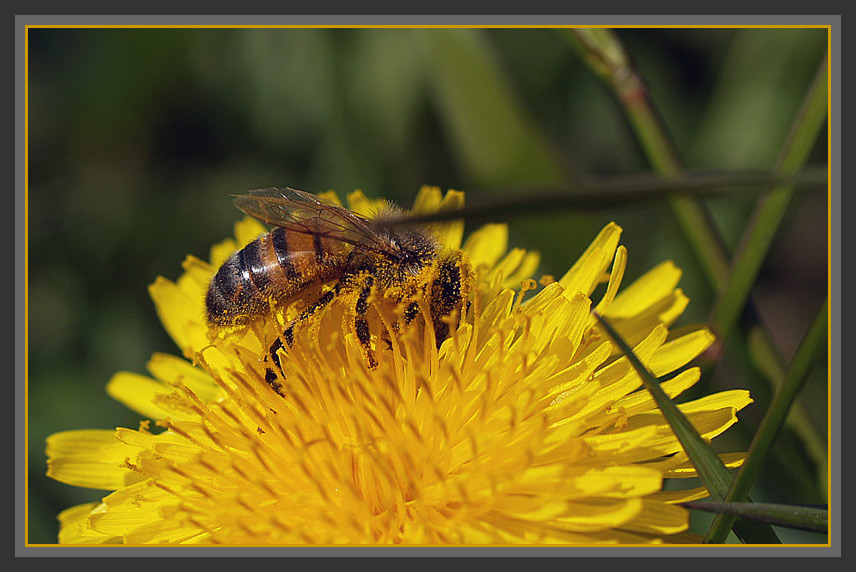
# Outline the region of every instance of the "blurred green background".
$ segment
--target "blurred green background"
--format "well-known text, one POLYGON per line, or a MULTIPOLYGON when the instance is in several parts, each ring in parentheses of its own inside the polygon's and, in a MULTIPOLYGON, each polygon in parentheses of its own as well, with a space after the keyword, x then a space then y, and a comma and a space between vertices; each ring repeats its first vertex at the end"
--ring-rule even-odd
MULTIPOLYGON (((145 288, 160 274, 175 280, 185 254, 207 257, 209 245, 228 236, 240 215, 228 195, 262 187, 287 185, 313 192, 361 190, 408 206, 422 184, 465 190, 472 200, 487 200, 542 184, 564 185, 586 175, 626 175, 651 171, 616 98, 560 33, 545 29, 30 29, 28 33, 29 143, 29 543, 55 543, 59 510, 106 495, 65 485, 45 478, 44 439, 53 432, 81 428, 137 427, 139 418, 104 393, 105 382, 118 370, 143 371, 152 352, 179 353, 160 326, 145 288)), ((771 169, 826 48, 826 29, 617 29, 688 168, 696 169, 771 169)), ((541 272, 561 276, 604 223, 615 219, 625 230, 622 241, 629 249, 628 282, 661 260, 672 259, 685 270, 681 285, 692 300, 680 324, 704 322, 714 298, 664 200, 591 212, 572 210, 509 219, 512 244, 542 251, 541 272)), ((797 195, 765 263, 755 289, 758 310, 787 364, 827 291, 827 202, 823 193, 797 195)), ((805 436, 787 429, 753 493, 755 500, 784 503, 826 503, 825 469, 805 436)), ((692 394, 748 387, 757 401, 740 415, 741 422, 716 442, 719 450, 745 450, 770 398, 769 385, 728 346, 721 364, 692 394)), ((799 401, 824 448, 827 422, 827 371, 824 351, 799 401)), ((729 196, 706 200, 727 245, 734 247, 754 203, 751 197, 729 196)), ((785 542, 823 542, 825 537, 779 530, 785 542)), ((812 153, 809 164, 826 165, 826 135, 812 153)), ((704 517, 693 523, 703 533, 704 517)))

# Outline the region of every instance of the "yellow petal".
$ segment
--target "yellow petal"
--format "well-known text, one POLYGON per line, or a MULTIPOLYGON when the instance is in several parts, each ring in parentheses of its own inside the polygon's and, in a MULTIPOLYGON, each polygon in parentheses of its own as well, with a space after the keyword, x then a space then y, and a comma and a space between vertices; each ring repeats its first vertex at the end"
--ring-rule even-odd
POLYGON ((662 483, 662 477, 659 471, 647 467, 628 465, 589 469, 583 477, 578 477, 573 480, 575 486, 579 487, 584 491, 588 488, 592 494, 606 498, 630 498, 649 494, 660 490, 662 483), (589 485, 583 485, 584 479, 589 485))
POLYGON ((155 303, 157 313, 168 334, 172 337, 179 348, 184 349, 190 346, 187 326, 196 320, 196 312, 190 309, 194 306, 194 301, 189 299, 186 294, 179 289, 176 283, 159 276, 154 283, 149 286, 149 293, 155 303))
POLYGON ((222 396, 222 390, 211 377, 208 373, 198 367, 193 366, 185 360, 168 354, 155 353, 147 364, 147 368, 154 376, 162 381, 181 384, 189 389, 204 402, 211 401, 222 396))
POLYGON ((234 252, 238 250, 236 241, 230 238, 213 245, 210 250, 209 258, 211 266, 218 269, 234 252))
POLYGON ((191 543, 195 539, 203 543, 210 535, 191 522, 185 523, 171 519, 159 519, 154 522, 150 522, 137 527, 125 535, 124 542, 128 544, 168 544, 191 543))
POLYGON ((616 318, 632 316, 672 293, 679 281, 682 273, 671 261, 665 261, 647 272, 622 291, 614 300, 606 313, 607 316, 616 318))
POLYGON ((570 269, 559 281, 566 289, 570 295, 578 291, 589 295, 601 281, 605 271, 613 260, 622 229, 614 223, 609 223, 598 235, 591 244, 570 269))
POLYGON ((323 200, 338 206, 343 206, 341 201, 337 193, 332 190, 321 192, 316 195, 323 200))
POLYGON ((501 287, 505 288, 511 288, 515 289, 519 288, 522 280, 530 277, 537 267, 541 256, 536 252, 516 248, 509 251, 504 258, 495 265, 491 271, 489 271, 485 278, 486 282, 490 283, 498 276, 502 277, 501 287))
POLYGON ((686 530, 689 525, 689 511, 673 504, 655 501, 650 498, 643 499, 644 507, 633 520, 622 525, 621 529, 636 532, 656 534, 674 534, 686 530))
MULTIPOLYGON (((622 409, 627 416, 635 415, 644 411, 649 411, 656 407, 656 403, 650 393, 647 389, 641 389, 630 394, 618 400, 613 407, 614 410, 622 409)), ((696 383, 700 377, 700 371, 697 367, 689 370, 682 372, 676 376, 660 384, 661 389, 672 399, 696 383)))
POLYGON ((657 426, 645 426, 636 429, 623 431, 615 433, 599 435, 585 435, 584 439, 594 455, 618 459, 617 455, 624 451, 632 451, 640 448, 657 435, 657 426))
POLYGON ((491 269, 507 251, 508 233, 508 227, 504 224, 487 224, 470 234, 462 248, 467 254, 473 269, 483 265, 491 269))
POLYGON ((731 409, 735 411, 739 411, 754 401, 747 390, 730 390, 708 395, 679 406, 685 414, 717 411, 721 409, 731 409))
POLYGON ((347 201, 349 209, 364 217, 369 218, 373 217, 378 211, 383 209, 385 205, 385 201, 379 201, 370 199, 364 194, 362 190, 356 190, 347 194, 347 201))
MULTIPOLYGON (((668 478, 689 478, 697 476, 697 471, 690 461, 683 455, 684 459, 682 463, 671 464, 667 467, 661 464, 660 466, 664 476, 668 478)), ((744 452, 726 453, 719 454, 720 459, 727 468, 736 468, 742 466, 745 460, 747 454, 744 452)))
MULTIPOLYGON (((465 221, 462 219, 440 223, 436 223, 432 225, 446 247, 452 249, 460 249, 463 238, 465 221)), ((445 195, 436 210, 440 212, 461 209, 464 205, 464 193, 450 189, 445 195)))
MULTIPOLYGON (((703 407, 695 407, 691 404, 679 404, 679 408, 687 417, 702 437, 706 439, 711 439, 723 432, 737 421, 734 408, 728 406, 715 410, 709 410, 703 407)), ((629 420, 629 427, 638 428, 655 425, 659 427, 658 436, 650 440, 646 445, 652 448, 664 446, 669 447, 674 443, 674 435, 670 427, 660 412, 637 414, 629 420)), ((668 454, 669 450, 664 448, 664 454, 668 454)), ((735 393, 749 393, 739 391, 735 390, 735 393)))
MULTIPOLYGON (((627 249, 623 246, 619 246, 616 251, 612 269, 606 291, 603 297, 596 307, 594 311, 602 315, 613 301, 618 291, 626 268, 627 258, 627 249)), ((592 317, 592 325, 594 325, 594 317, 592 317)))
POLYGON ((89 516, 101 506, 99 503, 89 503, 71 507, 59 513, 58 518, 60 526, 58 538, 59 544, 103 544, 107 543, 114 544, 121 542, 121 537, 107 535, 94 531, 89 524, 89 516))
POLYGON ((201 311, 203 302, 202 297, 195 299, 190 296, 177 284, 159 276, 154 283, 149 286, 149 293, 155 303, 156 310, 160 320, 167 332, 188 358, 192 358, 198 350, 208 345, 207 328, 203 325, 201 311))
MULTIPOLYGON (((601 383, 602 388, 583 410, 583 414, 592 413, 611 406, 619 399, 641 386, 642 379, 624 356, 598 371, 593 377, 601 383)), ((643 364, 647 365, 653 353, 664 341, 667 335, 666 327, 659 326, 653 329, 648 336, 633 348, 633 352, 643 364)))
POLYGON ((568 515, 555 519, 561 526, 577 531, 600 530, 621 526, 638 516, 643 507, 643 500, 636 498, 629 499, 594 499, 569 502, 568 515))
POLYGON ((124 504, 113 503, 109 504, 110 495, 104 499, 108 506, 108 510, 91 515, 89 519, 94 530, 102 534, 108 535, 122 536, 139 527, 155 522, 160 522, 167 526, 170 521, 165 521, 160 515, 161 508, 160 503, 147 496, 143 496, 129 500, 124 504))
POLYGON ((241 249, 249 243, 269 231, 257 220, 250 217, 245 217, 244 219, 236 223, 234 229, 238 249, 241 249))
POLYGON ((213 266, 193 256, 188 256, 182 264, 186 277, 193 282, 195 286, 194 290, 200 292, 206 292, 210 282, 217 269, 213 266))
POLYGON ((167 387, 157 381, 145 376, 129 372, 118 372, 112 376, 105 389, 109 395, 129 408, 146 418, 155 420, 162 419, 170 414, 154 404, 156 396, 170 393, 174 390, 167 387))
POLYGON ((502 285, 504 287, 517 289, 521 287, 521 283, 525 280, 531 278, 537 269, 540 262, 540 253, 536 251, 526 251, 524 257, 513 271, 509 273, 502 285))
POLYGON ((654 375, 659 377, 676 370, 685 365, 704 351, 715 341, 714 335, 706 327, 667 342, 656 350, 648 365, 654 375))
POLYGON ((606 314, 614 328, 618 331, 628 344, 633 345, 648 335, 651 329, 659 325, 670 325, 683 311, 688 303, 688 299, 680 289, 673 292, 630 317, 615 317, 611 315, 615 302, 608 307, 606 314))
POLYGON ((567 502, 561 499, 557 500, 546 499, 540 495, 506 495, 500 497, 494 502, 493 509, 511 514, 516 518, 537 521, 548 520, 568 512, 567 502))
POLYGON ((139 480, 138 475, 124 466, 125 460, 136 455, 136 451, 126 446, 117 440, 113 431, 107 430, 72 430, 53 434, 47 438, 48 476, 62 482, 83 487, 110 490, 118 489, 135 480, 139 480))
POLYGON ((411 211, 415 213, 427 213, 436 212, 439 208, 443 200, 442 191, 439 187, 425 185, 420 188, 412 206, 411 211))
POLYGON ((693 487, 695 488, 677 490, 661 491, 648 496, 651 500, 674 504, 702 499, 708 497, 709 493, 705 487, 693 487))

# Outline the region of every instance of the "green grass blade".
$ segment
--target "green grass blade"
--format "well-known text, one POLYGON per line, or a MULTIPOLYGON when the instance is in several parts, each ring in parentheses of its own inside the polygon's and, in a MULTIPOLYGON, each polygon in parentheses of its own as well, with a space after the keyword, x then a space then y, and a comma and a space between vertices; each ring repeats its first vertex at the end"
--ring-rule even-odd
MULTIPOLYGON (((784 422, 793 403, 804 384, 816 354, 827 338, 829 305, 827 298, 800 345, 794 357, 785 382, 781 389, 776 395, 759 428, 750 447, 747 459, 723 500, 731 502, 741 502, 745 500, 763 465, 765 457, 784 422)), ((735 517, 728 515, 718 515, 711 524, 706 537, 711 542, 723 542, 735 517)))
MULTIPOLYGON (((792 185, 783 185, 775 187, 759 201, 738 247, 728 281, 721 293, 710 320, 711 327, 719 339, 723 340, 728 336, 745 305, 757 277, 758 272, 782 220, 793 193, 792 185)), ((785 175, 798 172, 806 160, 827 118, 828 112, 828 61, 824 59, 807 94, 804 105, 797 117, 774 172, 785 175)))
MULTIPOLYGON (((730 473, 718 456, 699 434, 687 418, 672 401, 661 388, 658 381, 633 353, 632 349, 615 330, 605 317, 595 314, 600 324, 625 355, 641 377, 644 385, 651 394, 697 471, 704 485, 716 501, 724 500, 732 481, 730 473)), ((735 531, 744 542, 758 544, 779 543, 778 537, 768 525, 746 521, 740 521, 740 528, 735 527, 735 531)))
POLYGON ((828 529, 828 511, 816 508, 766 503, 728 502, 706 501, 694 501, 682 503, 685 508, 699 510, 748 519, 773 525, 814 532, 827 533, 828 529))

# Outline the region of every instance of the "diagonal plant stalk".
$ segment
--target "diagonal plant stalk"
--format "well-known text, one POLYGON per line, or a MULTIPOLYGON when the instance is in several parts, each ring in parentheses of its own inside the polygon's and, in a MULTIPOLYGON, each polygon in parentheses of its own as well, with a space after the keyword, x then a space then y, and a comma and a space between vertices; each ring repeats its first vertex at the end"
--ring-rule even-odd
MULTIPOLYGON (((761 470, 765 458, 775 438, 782 426, 797 396, 804 385, 816 353, 826 339, 828 332, 829 305, 827 297, 799 347, 790 366, 785 383, 775 397, 764 417, 750 447, 745 463, 732 483, 723 500, 727 502, 741 502, 747 499, 749 491, 761 470)), ((716 543, 724 541, 735 519, 733 515, 719 514, 713 520, 706 536, 706 542, 716 543)))
POLYGON ((795 192, 818 192, 821 184, 825 192, 827 179, 825 166, 822 170, 808 169, 795 176, 784 178, 770 176, 766 173, 752 171, 716 173, 686 171, 682 180, 668 179, 658 176, 611 176, 600 181, 596 179, 585 182, 569 182, 558 185, 520 185, 495 188, 498 192, 487 200, 475 200, 459 208, 417 215, 410 214, 400 218, 400 224, 422 223, 464 219, 475 224, 495 221, 499 217, 503 218, 571 209, 582 211, 598 211, 639 202, 667 198, 677 192, 682 192, 687 196, 702 198, 730 193, 746 196, 760 195, 765 187, 773 184, 788 182, 798 186, 795 192))

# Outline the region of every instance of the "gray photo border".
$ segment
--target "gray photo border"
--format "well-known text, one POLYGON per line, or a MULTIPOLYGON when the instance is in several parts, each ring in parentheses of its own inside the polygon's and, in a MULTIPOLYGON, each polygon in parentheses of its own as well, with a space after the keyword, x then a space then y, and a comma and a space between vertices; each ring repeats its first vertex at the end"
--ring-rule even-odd
POLYGON ((574 15, 463 15, 459 16, 357 15, 340 16, 318 15, 231 16, 197 15, 165 16, 151 15, 37 16, 15 15, 15 253, 15 523, 15 556, 480 556, 841 556, 840 480, 841 476, 841 327, 840 319, 841 277, 841 15, 746 15, 742 16, 648 15, 618 16, 574 15), (736 545, 724 547, 613 548, 565 547, 392 547, 295 547, 291 548, 209 547, 55 547, 25 546, 25 406, 25 245, 26 201, 25 178, 25 26, 48 26, 89 25, 122 26, 126 25, 223 26, 369 26, 374 25, 407 26, 453 25, 470 26, 563 26, 586 25, 629 26, 693 26, 816 25, 831 26, 830 88, 831 112, 830 134, 831 190, 830 313, 831 439, 830 498, 837 500, 830 508, 830 547, 747 547, 736 545))

